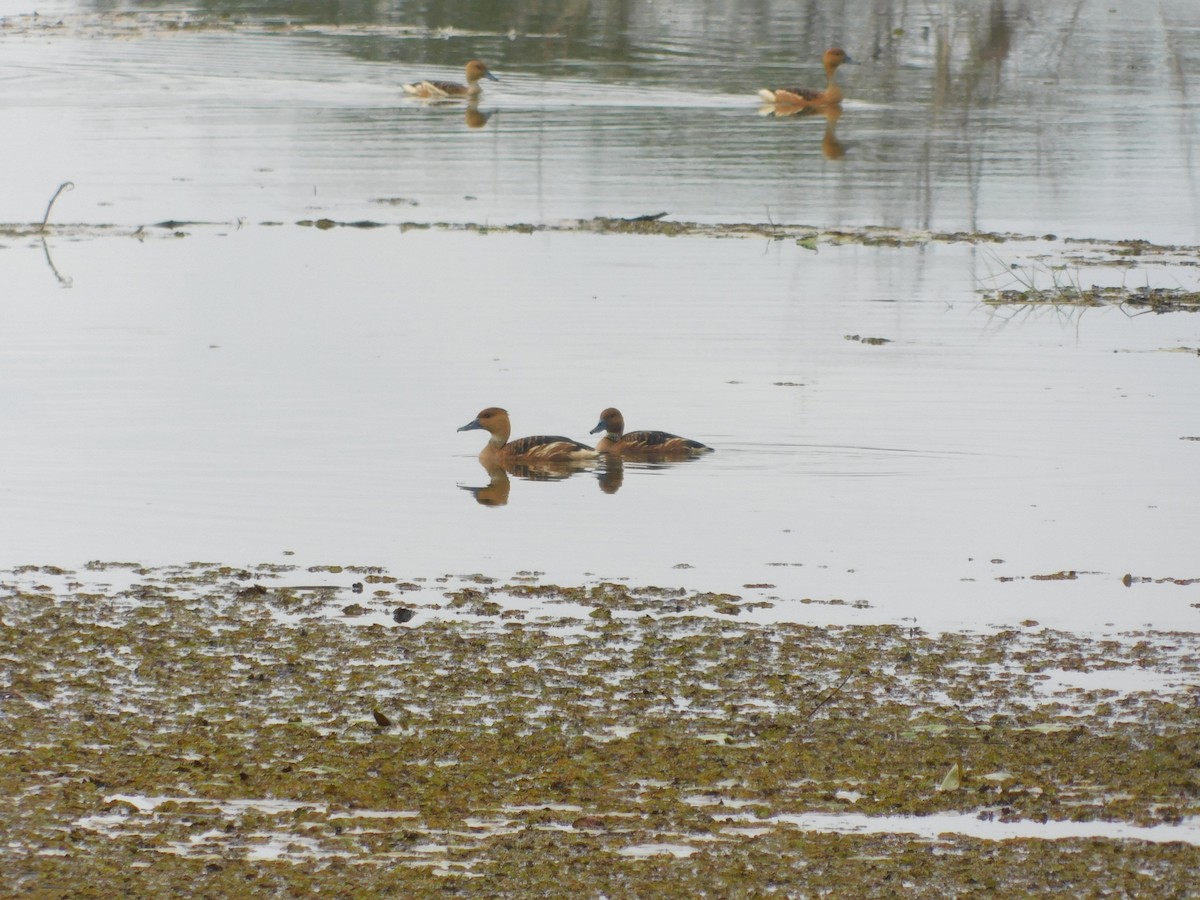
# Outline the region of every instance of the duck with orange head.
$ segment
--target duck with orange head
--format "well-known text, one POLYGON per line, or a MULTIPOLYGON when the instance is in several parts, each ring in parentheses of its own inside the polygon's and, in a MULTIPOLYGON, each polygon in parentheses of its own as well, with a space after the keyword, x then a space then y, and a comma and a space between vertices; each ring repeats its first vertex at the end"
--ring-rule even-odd
POLYGON ((757 95, 766 102, 783 106, 817 108, 834 106, 841 103, 844 97, 841 87, 837 84, 835 75, 837 68, 843 64, 856 62, 841 48, 831 48, 823 54, 822 61, 827 79, 827 84, 824 90, 804 88, 780 89, 760 89, 757 95))
POLYGON ((653 430, 626 432, 623 415, 617 408, 607 408, 601 413, 599 423, 591 430, 592 435, 604 431, 604 436, 595 447, 596 451, 629 459, 656 460, 688 458, 711 452, 712 448, 697 441, 666 432, 653 430))
POLYGON ((435 100, 459 98, 468 99, 477 97, 482 91, 479 81, 485 78, 492 81, 500 81, 497 77, 491 73, 487 65, 479 59, 472 59, 465 64, 466 84, 447 81, 436 81, 428 80, 402 85, 405 92, 416 97, 435 100))
POLYGON ((598 457, 597 451, 573 439, 561 436, 531 436, 510 441, 511 425, 508 411, 498 407, 489 407, 484 409, 470 422, 457 430, 464 431, 480 429, 488 432, 490 437, 479 457, 480 462, 487 468, 517 463, 585 463, 598 457))

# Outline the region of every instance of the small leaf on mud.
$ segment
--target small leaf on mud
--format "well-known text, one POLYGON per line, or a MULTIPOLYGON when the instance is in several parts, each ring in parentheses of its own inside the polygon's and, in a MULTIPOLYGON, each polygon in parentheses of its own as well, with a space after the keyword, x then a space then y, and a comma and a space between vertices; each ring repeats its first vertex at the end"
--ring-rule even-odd
POLYGON ((956 760, 938 787, 937 791, 947 791, 958 790, 961 786, 963 778, 962 765, 961 760, 956 760))

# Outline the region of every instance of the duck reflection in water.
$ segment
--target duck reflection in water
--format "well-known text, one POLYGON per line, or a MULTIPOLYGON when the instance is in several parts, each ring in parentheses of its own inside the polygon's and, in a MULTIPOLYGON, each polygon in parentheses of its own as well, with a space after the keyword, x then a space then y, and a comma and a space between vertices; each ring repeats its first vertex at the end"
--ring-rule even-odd
POLYGON ((822 153, 826 159, 835 160, 843 158, 846 152, 844 145, 836 137, 836 125, 843 112, 841 105, 818 107, 801 107, 776 104, 764 104, 759 111, 762 116, 808 118, 823 117, 826 122, 821 145, 822 153))
POLYGON ((607 494, 614 494, 622 487, 624 479, 624 462, 620 456, 606 454, 597 473, 598 482, 601 491, 607 494))
POLYGON ((471 493, 479 504, 494 507, 507 505, 511 489, 510 475, 525 480, 546 482, 563 480, 588 469, 592 461, 560 462, 559 463, 547 462, 535 464, 512 462, 502 465, 484 465, 489 477, 489 484, 479 487, 459 484, 459 488, 471 493))
POLYGON ((478 109, 477 100, 473 99, 468 104, 465 113, 465 122, 468 128, 476 129, 485 127, 495 111, 483 112, 478 109))
MULTIPOLYGON (((484 112, 479 109, 477 99, 472 97, 467 103, 464 113, 464 122, 468 128, 477 129, 485 127, 492 116, 495 114, 495 110, 484 112)), ((453 100, 430 100, 423 105, 431 107, 452 107, 456 109, 462 108, 462 104, 453 100)))
POLYGON ((696 461, 701 454, 695 454, 661 457, 624 457, 614 454, 604 454, 599 466, 595 471, 599 486, 602 492, 608 494, 615 494, 622 488, 627 468, 644 471, 661 470, 696 461))

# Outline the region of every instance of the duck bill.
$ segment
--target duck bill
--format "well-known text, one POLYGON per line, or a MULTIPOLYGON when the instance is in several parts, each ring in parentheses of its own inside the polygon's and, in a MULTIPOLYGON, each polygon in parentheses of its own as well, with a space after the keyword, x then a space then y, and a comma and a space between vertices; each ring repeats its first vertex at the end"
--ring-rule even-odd
POLYGON ((487 79, 493 81, 500 81, 497 77, 489 71, 486 71, 484 74, 487 79))
POLYGON ((606 426, 604 422, 600 421, 588 434, 595 434, 600 432, 606 430, 606 426))
POLYGON ((457 429, 458 432, 473 430, 482 429, 482 426, 477 418, 457 429))

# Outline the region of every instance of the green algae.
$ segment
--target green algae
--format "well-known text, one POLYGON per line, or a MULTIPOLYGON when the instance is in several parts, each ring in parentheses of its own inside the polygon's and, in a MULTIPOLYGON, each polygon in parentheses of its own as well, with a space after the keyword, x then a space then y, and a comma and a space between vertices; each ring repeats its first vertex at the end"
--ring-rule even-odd
POLYGON ((0 629, 8 666, 0 697, 0 815, 6 876, 14 890, 91 895, 181 893, 196 883, 212 894, 325 892, 424 895, 486 882, 488 894, 735 895, 775 890, 885 895, 884 884, 921 883, 930 892, 1047 891, 1085 882, 1104 892, 1180 893, 1200 858, 1197 846, 1106 839, 983 841, 943 834, 936 854, 904 835, 841 835, 799 831, 774 816, 816 812, 924 815, 957 811, 996 821, 1119 821, 1145 826, 1183 821, 1200 813, 1200 723, 1195 682, 1169 690, 1090 690, 1051 683, 1057 673, 1197 671, 1200 645, 1195 635, 1150 633, 1093 638, 1031 627, 986 633, 929 635, 899 626, 758 625, 723 613, 746 605, 738 596, 610 583, 567 587, 478 575, 453 588, 446 579, 394 581, 375 568, 185 566, 159 570, 96 563, 79 573, 53 567, 21 567, 0 579, 0 629), (352 617, 344 615, 351 582, 367 571, 381 590, 352 617), (398 595, 419 615, 399 628, 387 613, 398 595), (962 764, 955 790, 939 790, 950 767, 962 764), (662 844, 686 848, 677 856, 638 852, 662 844), (325 586, 288 583, 315 574, 331 578, 325 586), (124 586, 94 583, 96 576, 128 579, 124 586))

